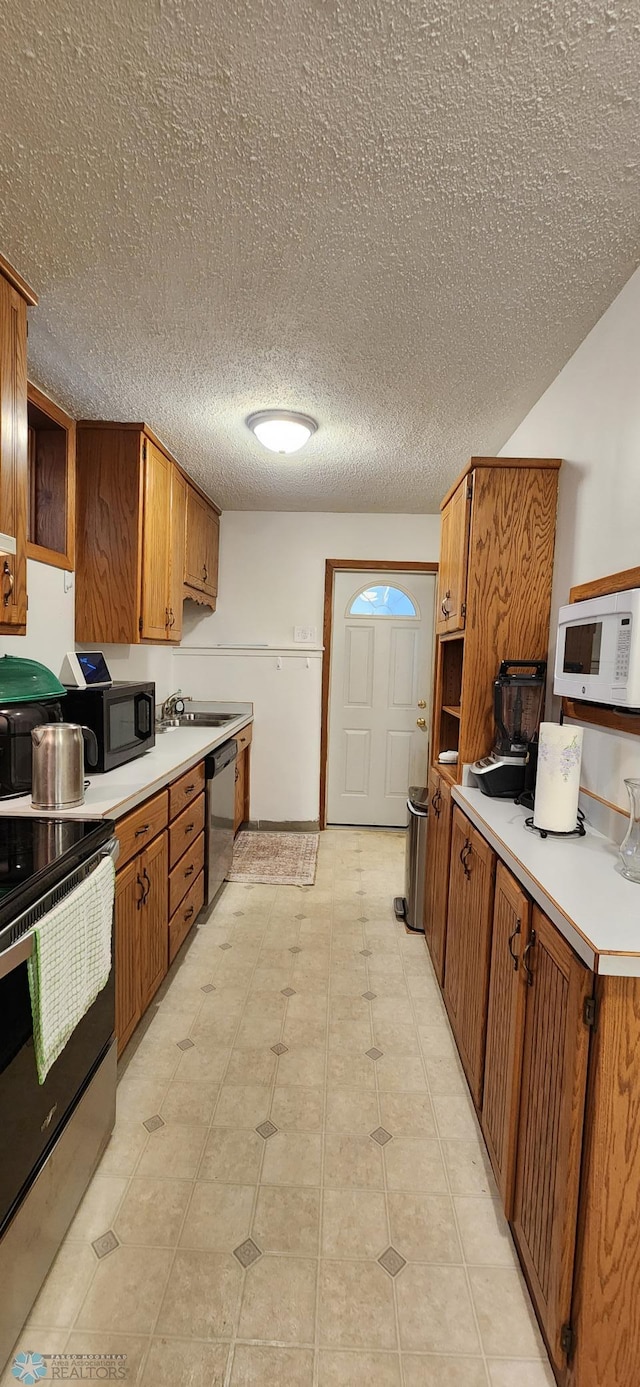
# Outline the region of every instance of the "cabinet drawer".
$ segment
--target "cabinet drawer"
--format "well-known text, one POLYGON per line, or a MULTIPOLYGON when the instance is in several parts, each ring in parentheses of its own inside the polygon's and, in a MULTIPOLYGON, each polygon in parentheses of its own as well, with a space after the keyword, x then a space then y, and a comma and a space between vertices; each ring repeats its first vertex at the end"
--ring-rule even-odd
POLYGON ((204 834, 201 832, 195 843, 187 849, 170 874, 169 881, 169 915, 173 915, 184 896, 193 884, 198 874, 204 869, 204 834))
POLYGON ((182 902, 171 918, 169 924, 169 963, 172 963, 180 947, 187 935, 204 903, 204 872, 201 871, 182 902))
POLYGON ((239 754, 252 742, 252 723, 241 730, 236 736, 239 754))
POLYGON ((119 870, 163 829, 168 825, 168 795, 166 789, 149 799, 136 809, 117 822, 116 831, 120 846, 120 852, 117 864, 119 870))
POLYGON ((193 803, 188 806, 170 826, 169 831, 169 867, 171 871, 180 858, 195 841, 204 828, 205 816, 205 797, 202 793, 193 803))
POLYGON ((169 789, 169 817, 172 822, 190 802, 196 799, 199 794, 204 790, 205 779, 204 762, 200 762, 171 785, 169 789))

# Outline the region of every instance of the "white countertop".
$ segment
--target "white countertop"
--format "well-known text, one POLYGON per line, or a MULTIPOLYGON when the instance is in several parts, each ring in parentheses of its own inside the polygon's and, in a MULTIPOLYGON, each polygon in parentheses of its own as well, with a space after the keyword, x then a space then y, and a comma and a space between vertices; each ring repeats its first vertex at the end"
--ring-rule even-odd
POLYGON ((600 974, 640 977, 640 885, 627 880, 619 870, 618 848, 613 842, 587 825, 585 838, 543 839, 525 827, 525 820, 531 813, 512 802, 490 798, 474 787, 456 786, 452 790, 453 798, 587 965, 600 974))
POLYGON ((113 771, 89 776, 89 785, 85 792, 84 804, 74 809, 59 811, 34 810, 30 795, 0 800, 0 815, 6 817, 26 815, 38 817, 83 819, 98 818, 119 818, 188 770, 209 752, 236 735, 244 727, 253 721, 253 714, 244 712, 222 727, 214 728, 180 726, 157 734, 155 746, 149 751, 113 771))

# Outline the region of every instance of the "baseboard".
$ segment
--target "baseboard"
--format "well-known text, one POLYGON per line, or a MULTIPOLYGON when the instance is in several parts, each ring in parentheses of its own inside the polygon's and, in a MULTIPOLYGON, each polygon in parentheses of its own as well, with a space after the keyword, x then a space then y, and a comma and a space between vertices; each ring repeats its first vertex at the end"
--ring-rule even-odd
POLYGON ((293 832, 319 832, 319 820, 299 821, 277 821, 253 819, 244 824, 243 828, 256 831, 293 832))

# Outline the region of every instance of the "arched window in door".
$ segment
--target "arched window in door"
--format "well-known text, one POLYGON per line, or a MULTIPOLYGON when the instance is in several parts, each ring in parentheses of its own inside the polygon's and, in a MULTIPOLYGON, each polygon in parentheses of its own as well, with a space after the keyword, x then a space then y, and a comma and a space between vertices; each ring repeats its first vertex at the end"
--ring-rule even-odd
POLYGON ((348 616, 369 616, 419 619, 420 615, 414 602, 404 590, 388 584, 374 584, 361 590, 351 601, 348 612, 348 616))

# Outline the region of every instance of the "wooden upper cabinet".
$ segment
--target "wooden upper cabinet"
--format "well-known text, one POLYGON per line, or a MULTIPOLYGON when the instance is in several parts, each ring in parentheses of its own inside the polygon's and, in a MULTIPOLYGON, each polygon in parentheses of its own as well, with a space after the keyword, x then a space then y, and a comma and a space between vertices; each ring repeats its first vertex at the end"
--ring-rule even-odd
POLYGON ((553 1361, 560 1372, 566 1366, 566 1355, 561 1342, 563 1326, 570 1323, 590 1032, 585 1024, 584 1005, 593 988, 593 977, 545 915, 534 905, 530 934, 521 955, 525 992, 524 1048, 512 1223, 517 1245, 553 1361))
POLYGON ((171 616, 170 611, 169 572, 172 463, 150 439, 144 439, 143 445, 144 494, 142 536, 141 637, 153 641, 164 641, 169 635, 171 616))
POLYGON ((0 604, 0 634, 25 634, 27 618, 27 583, 26 579, 28 480, 27 422, 27 305, 37 303, 36 297, 16 272, 0 256, 0 604))
POLYGON ((75 569, 75 480, 76 422, 29 381, 28 388, 28 502, 27 557, 70 571, 75 569))
POLYGON ((496 877, 482 1116, 482 1128, 507 1218, 512 1216, 516 1147, 519 1111, 526 993, 522 954, 529 937, 531 902, 519 884, 502 862, 498 862, 496 877))
POLYGON ((436 629, 438 634, 444 634, 464 629, 466 612, 466 595, 471 495, 470 477, 464 477, 442 511, 441 524, 441 552, 440 556, 436 629))
POLYGON ((482 1101, 493 911, 495 855, 489 845, 457 807, 453 811, 444 983, 444 997, 475 1106, 480 1109, 482 1101))
MULTIPOLYGON (((77 427, 77 495, 76 640, 106 643, 179 642, 182 631, 182 606, 186 591, 184 586, 185 548, 188 538, 188 499, 193 489, 177 464, 145 425, 81 421, 77 427)), ((200 503, 203 516, 198 543, 202 574, 206 568, 208 585, 217 592, 217 547, 218 515, 213 503, 200 503)), ((205 594, 202 600, 215 607, 215 598, 205 594)))
POLYGON ((186 534, 184 572, 185 595, 190 597, 215 609, 218 586, 219 531, 219 518, 216 510, 190 484, 187 489, 186 512, 186 534))

